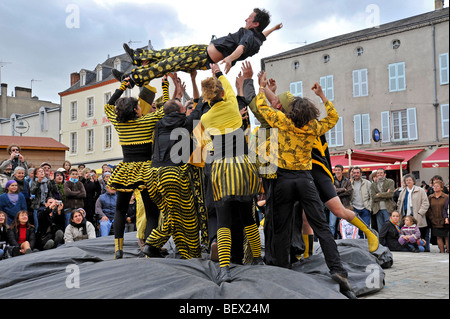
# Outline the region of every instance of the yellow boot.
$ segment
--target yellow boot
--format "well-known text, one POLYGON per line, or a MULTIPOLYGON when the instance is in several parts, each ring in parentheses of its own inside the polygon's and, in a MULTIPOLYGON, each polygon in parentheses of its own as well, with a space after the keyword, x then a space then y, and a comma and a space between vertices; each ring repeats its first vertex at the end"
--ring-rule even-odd
POLYGON ((314 235, 303 234, 302 236, 305 244, 305 250, 303 256, 304 260, 305 259, 311 256, 312 254, 314 242, 314 235))
POLYGON ((368 242, 369 248, 369 252, 373 252, 377 250, 379 246, 379 242, 377 234, 365 224, 365 223, 357 214, 350 222, 349 220, 350 223, 360 229, 366 235, 368 242))
POLYGON ((119 259, 123 258, 123 238, 115 238, 115 255, 114 259, 119 259))

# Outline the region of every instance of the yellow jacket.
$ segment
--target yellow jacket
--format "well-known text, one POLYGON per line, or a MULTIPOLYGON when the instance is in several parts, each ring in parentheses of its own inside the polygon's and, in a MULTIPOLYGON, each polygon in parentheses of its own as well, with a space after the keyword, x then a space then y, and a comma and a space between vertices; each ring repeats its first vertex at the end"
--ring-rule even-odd
POLYGON ((278 129, 278 167, 291 170, 312 170, 312 165, 311 152, 315 141, 317 137, 322 135, 335 126, 339 118, 338 114, 332 103, 329 100, 325 105, 327 112, 327 116, 320 120, 313 119, 301 128, 296 127, 292 121, 282 112, 269 107, 264 93, 259 93, 256 98, 256 104, 260 113, 261 113, 272 128, 278 129))

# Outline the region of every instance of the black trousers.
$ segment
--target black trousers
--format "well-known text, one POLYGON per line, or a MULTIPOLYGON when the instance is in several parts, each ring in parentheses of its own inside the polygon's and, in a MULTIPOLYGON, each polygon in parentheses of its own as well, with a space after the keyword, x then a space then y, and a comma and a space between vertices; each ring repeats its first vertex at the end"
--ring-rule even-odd
MULTIPOLYGON (((126 220, 126 214, 128 210, 130 200, 133 192, 118 192, 118 194, 116 206, 116 210, 114 218, 114 232, 115 238, 123 238, 125 228, 126 220)), ((141 191, 142 200, 144 207, 147 221, 145 233, 145 239, 149 236, 152 230, 158 227, 159 215, 159 210, 157 206, 150 198, 147 189, 141 191)))
MULTIPOLYGON (((290 252, 292 236, 294 204, 298 201, 300 206, 304 209, 307 219, 315 234, 318 238, 325 258, 326 263, 331 273, 339 273, 347 278, 347 273, 343 267, 341 261, 337 246, 330 229, 327 224, 322 211, 322 203, 320 199, 312 177, 310 171, 296 171, 286 170, 278 168, 277 179, 273 191, 273 226, 272 243, 268 243, 273 246, 272 257, 275 265, 287 268, 290 268, 290 252)), ((296 209, 297 212, 301 212, 301 209, 296 209)), ((266 241, 266 248, 268 244, 266 241)))

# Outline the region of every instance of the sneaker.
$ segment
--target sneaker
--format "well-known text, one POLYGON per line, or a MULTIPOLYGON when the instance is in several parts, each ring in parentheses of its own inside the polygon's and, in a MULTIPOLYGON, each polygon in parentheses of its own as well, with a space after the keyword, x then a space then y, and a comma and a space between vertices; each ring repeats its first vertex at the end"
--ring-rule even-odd
POLYGON ((124 42, 123 47, 125 51, 131 59, 133 62, 134 58, 134 50, 129 47, 127 43, 125 43, 124 42))

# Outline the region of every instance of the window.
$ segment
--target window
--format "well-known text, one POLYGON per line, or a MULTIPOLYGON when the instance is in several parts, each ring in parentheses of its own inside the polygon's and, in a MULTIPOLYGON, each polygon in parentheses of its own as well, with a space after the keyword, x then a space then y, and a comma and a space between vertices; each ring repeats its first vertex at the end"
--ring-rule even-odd
POLYGON ((49 131, 48 130, 48 116, 47 111, 45 107, 41 107, 39 110, 39 116, 40 128, 41 132, 49 131))
POLYGON ((300 65, 299 61, 295 61, 293 64, 294 71, 295 70, 297 70, 300 66, 300 65))
POLYGON ((104 127, 104 149, 107 150, 112 148, 112 126, 110 125, 104 127))
POLYGON ((416 108, 409 108, 407 109, 399 110, 390 112, 388 111, 381 113, 382 141, 385 142, 390 142, 390 132, 392 128, 392 141, 416 140, 418 139, 417 124, 416 112, 416 108))
POLYGON ((323 61, 324 63, 328 63, 330 60, 330 56, 327 54, 326 53, 323 57, 323 61))
POLYGON ((362 47, 358 47, 357 46, 356 51, 357 56, 362 56, 364 52, 364 49, 362 47))
POLYGON ((121 61, 120 59, 116 59, 114 62, 114 68, 118 70, 118 71, 122 71, 121 68, 121 61))
POLYGON ((401 43, 401 41, 397 39, 395 40, 393 40, 392 43, 392 48, 394 49, 398 49, 400 47, 401 43))
POLYGON ((448 53, 444 53, 446 54, 440 54, 439 57, 439 61, 440 79, 440 84, 442 85, 449 84, 449 60, 448 53))
POLYGON ((370 144, 371 140, 370 119, 370 115, 368 114, 358 114, 354 115, 354 139, 355 145, 368 144, 370 144))
POLYGON ((86 73, 85 71, 81 71, 80 74, 80 85, 82 86, 86 85, 86 73))
POLYGON ((77 132, 71 132, 70 135, 70 147, 69 151, 72 155, 77 153, 77 132))
POLYGON ((401 63, 396 63, 388 65, 389 75, 389 90, 390 92, 394 92, 406 90, 405 68, 405 63, 403 62, 399 62, 401 63))
POLYGON ((87 130, 86 131, 86 152, 93 152, 94 150, 94 131, 93 129, 89 129, 87 130))
POLYGON ((324 93, 329 100, 332 101, 334 100, 334 84, 333 75, 327 75, 329 76, 320 77, 320 84, 322 88, 324 93))
POLYGON ((353 73, 353 97, 369 96, 368 95, 368 70, 366 69, 363 69, 359 70, 354 70, 353 73))
POLYGON ((77 116, 78 110, 77 105, 77 101, 72 101, 70 104, 70 121, 72 122, 77 121, 77 116))
POLYGON ((102 81, 103 77, 102 72, 102 67, 98 67, 96 71, 96 81, 98 82, 102 81))
POLYGON ((90 118, 94 117, 94 98, 92 97, 88 97, 87 100, 86 118, 90 118))
POLYGON ((441 118, 442 136, 444 138, 448 138, 449 136, 449 104, 444 104, 446 105, 441 105, 441 118))
POLYGON ((331 147, 343 146, 343 119, 344 118, 340 117, 337 123, 332 129, 327 132, 326 132, 325 136, 327 140, 328 146, 331 147))
POLYGON ((299 82, 294 82, 290 83, 290 91, 294 96, 299 97, 303 97, 303 92, 302 81, 297 81, 299 82))

